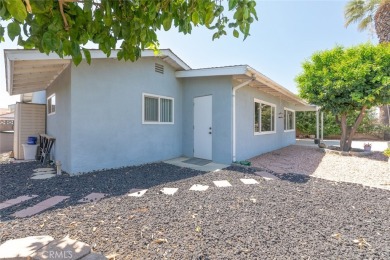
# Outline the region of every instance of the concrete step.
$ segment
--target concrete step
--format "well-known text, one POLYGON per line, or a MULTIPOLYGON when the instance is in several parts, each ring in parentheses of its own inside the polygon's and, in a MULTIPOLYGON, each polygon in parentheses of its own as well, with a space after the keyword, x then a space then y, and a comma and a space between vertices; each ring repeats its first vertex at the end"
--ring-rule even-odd
POLYGON ((82 258, 86 256, 91 253, 91 248, 88 244, 78 241, 70 239, 68 236, 60 240, 54 240, 45 246, 41 248, 29 256, 34 260, 55 259, 66 259, 77 260, 82 258))
POLYGON ((49 236, 33 236, 24 238, 9 240, 0 245, 0 260, 40 260, 53 259, 82 260, 106 260, 107 258, 103 255, 91 252, 91 248, 88 244, 68 238, 68 236, 60 240, 56 240, 49 236))

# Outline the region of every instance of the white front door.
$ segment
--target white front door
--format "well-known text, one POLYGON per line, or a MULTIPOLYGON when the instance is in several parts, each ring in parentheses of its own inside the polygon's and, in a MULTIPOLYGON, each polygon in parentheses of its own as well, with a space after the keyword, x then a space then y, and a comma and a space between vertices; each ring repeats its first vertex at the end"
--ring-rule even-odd
POLYGON ((212 100, 212 95, 194 98, 194 157, 203 159, 212 160, 212 100))

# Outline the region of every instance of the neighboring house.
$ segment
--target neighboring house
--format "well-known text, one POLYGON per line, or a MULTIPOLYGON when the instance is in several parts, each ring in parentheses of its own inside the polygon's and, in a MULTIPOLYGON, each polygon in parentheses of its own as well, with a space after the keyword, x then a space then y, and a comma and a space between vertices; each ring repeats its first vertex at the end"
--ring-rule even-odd
POLYGON ((2 114, 0 116, 0 153, 9 152, 13 150, 14 131, 14 112, 9 112, 9 110, 5 110, 3 111, 8 111, 8 113, 2 114))
POLYGON ((7 114, 11 112, 8 108, 0 108, 0 116, 4 114, 7 114))
POLYGON ((34 50, 5 50, 7 90, 11 95, 46 90, 47 102, 47 134, 56 137, 53 157, 62 162, 63 170, 71 174, 107 168, 113 168, 164 160, 182 156, 204 158, 220 163, 230 163, 237 160, 242 160, 295 143, 295 111, 316 110, 292 93, 247 65, 199 69, 192 69, 173 53, 169 50, 162 50, 158 57, 150 50, 142 51, 142 58, 135 62, 117 61, 115 50, 108 59, 101 51, 91 50, 92 60, 91 66, 84 62, 77 66, 73 65, 70 59, 60 59, 55 54, 46 55, 34 50))

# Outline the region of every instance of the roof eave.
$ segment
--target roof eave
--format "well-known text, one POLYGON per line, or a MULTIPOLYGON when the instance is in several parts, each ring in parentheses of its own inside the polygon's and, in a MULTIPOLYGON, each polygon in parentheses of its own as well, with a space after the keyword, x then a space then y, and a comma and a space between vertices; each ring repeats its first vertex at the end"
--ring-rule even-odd
POLYGON ((175 74, 177 78, 193 78, 202 77, 231 76, 244 75, 248 77, 255 78, 255 80, 271 88, 299 104, 303 106, 310 106, 310 105, 290 91, 280 85, 274 81, 270 79, 261 73, 247 65, 236 65, 238 66, 233 66, 214 68, 208 68, 198 69, 183 71, 177 71, 175 74))
MULTIPOLYGON (((6 57, 10 60, 42 60, 61 59, 56 53, 50 53, 48 54, 42 53, 37 50, 5 49, 4 52, 4 57, 6 57)), ((163 49, 157 54, 152 50, 143 50, 141 53, 141 57, 168 57, 172 59, 178 66, 185 70, 191 70, 190 66, 183 61, 169 49, 163 49)), ((112 58, 116 59, 117 57, 118 50, 112 50, 109 56, 99 50, 95 49, 90 49, 91 59, 108 58, 112 58)), ((62 59, 67 59, 69 60, 73 58, 70 56, 64 56, 62 59)))
POLYGON ((311 106, 295 94, 290 91, 274 81, 264 75, 256 70, 248 66, 247 68, 248 70, 246 74, 249 76, 255 76, 257 81, 258 81, 274 89, 284 95, 294 100, 300 104, 304 106, 311 106))
MULTIPOLYGON (((25 91, 39 91, 35 88, 36 87, 22 90, 20 86, 16 86, 14 81, 14 74, 17 73, 15 66, 21 63, 27 63, 36 62, 45 65, 44 63, 50 64, 57 63, 60 65, 63 63, 70 64, 72 57, 68 56, 60 57, 54 53, 50 53, 47 55, 36 50, 9 49, 5 49, 4 53, 6 80, 6 90, 11 95, 29 93, 25 91), (18 87, 18 90, 14 89, 18 87)), ((157 54, 152 50, 145 50, 141 52, 141 58, 156 57, 166 62, 176 70, 188 70, 192 69, 169 49, 162 49, 157 54)), ((89 50, 91 55, 91 59, 106 59, 108 58, 117 59, 118 50, 112 50, 109 56, 108 56, 99 50, 89 50)), ((52 81, 46 83, 49 84, 42 84, 42 90, 46 89, 50 85, 52 81)), ((24 83, 26 80, 23 80, 24 83)), ((17 80, 16 76, 15 80, 17 80)))

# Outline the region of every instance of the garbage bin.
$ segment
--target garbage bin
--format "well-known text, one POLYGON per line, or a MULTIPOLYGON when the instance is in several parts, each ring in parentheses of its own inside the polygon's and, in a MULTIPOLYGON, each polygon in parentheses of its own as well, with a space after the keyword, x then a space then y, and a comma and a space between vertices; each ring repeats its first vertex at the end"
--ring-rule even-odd
POLYGON ((22 144, 23 148, 24 156, 24 160, 35 160, 38 145, 36 144, 37 145, 22 144))

